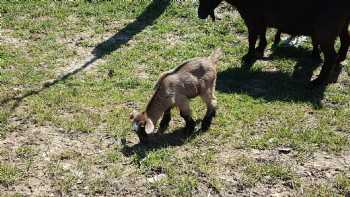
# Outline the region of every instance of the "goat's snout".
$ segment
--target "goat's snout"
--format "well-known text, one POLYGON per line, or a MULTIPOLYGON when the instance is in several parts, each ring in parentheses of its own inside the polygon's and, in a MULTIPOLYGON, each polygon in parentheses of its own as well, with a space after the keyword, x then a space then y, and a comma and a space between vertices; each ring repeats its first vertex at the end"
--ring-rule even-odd
POLYGON ((132 129, 135 133, 136 132, 139 130, 139 126, 135 121, 132 125, 132 129))

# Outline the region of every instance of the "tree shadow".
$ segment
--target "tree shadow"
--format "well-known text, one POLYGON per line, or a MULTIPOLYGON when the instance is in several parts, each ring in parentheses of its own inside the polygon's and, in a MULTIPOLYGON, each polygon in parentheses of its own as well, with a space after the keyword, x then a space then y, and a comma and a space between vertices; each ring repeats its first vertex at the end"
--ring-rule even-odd
POLYGON ((48 88, 58 83, 63 81, 85 69, 91 65, 99 59, 107 55, 120 48, 125 44, 129 42, 133 37, 144 30, 147 26, 151 26, 165 11, 170 4, 172 0, 153 0, 145 9, 135 20, 135 21, 129 24, 114 35, 105 41, 99 44, 93 49, 92 53, 94 56, 81 65, 72 70, 71 70, 60 75, 56 78, 43 83, 40 87, 36 88, 37 89, 28 90, 23 94, 10 97, 0 100, 0 106, 4 106, 10 102, 15 101, 11 108, 11 112, 12 111, 19 106, 22 100, 30 96, 38 94, 48 88))
POLYGON ((124 156, 129 157, 136 154, 141 159, 146 157, 148 152, 159 149, 170 147, 180 146, 194 139, 198 136, 204 133, 203 131, 198 131, 191 134, 186 133, 185 129, 184 128, 180 128, 170 133, 158 134, 153 134, 148 136, 149 138, 147 143, 140 143, 130 146, 124 145, 121 151, 124 155, 124 156))
POLYGON ((303 48, 285 47, 281 47, 275 49, 270 57, 265 59, 274 59, 291 58, 297 61, 292 74, 286 73, 279 71, 252 71, 243 65, 242 68, 232 68, 218 73, 218 76, 216 89, 221 92, 228 93, 240 93, 249 95, 255 98, 262 98, 268 101, 302 102, 308 102, 312 104, 314 108, 318 109, 322 107, 321 101, 324 97, 325 85, 317 88, 311 88, 310 83, 314 70, 320 65, 321 61, 310 58, 311 54, 309 50, 303 48))
POLYGON ((105 41, 99 44, 94 48, 92 52, 95 56, 100 58, 111 53, 112 52, 118 49, 132 39, 136 35, 144 30, 148 26, 153 25, 157 18, 158 18, 164 13, 166 9, 170 4, 172 0, 153 0, 151 4, 149 4, 142 14, 137 17, 135 21, 129 24, 124 28, 114 35, 105 41))

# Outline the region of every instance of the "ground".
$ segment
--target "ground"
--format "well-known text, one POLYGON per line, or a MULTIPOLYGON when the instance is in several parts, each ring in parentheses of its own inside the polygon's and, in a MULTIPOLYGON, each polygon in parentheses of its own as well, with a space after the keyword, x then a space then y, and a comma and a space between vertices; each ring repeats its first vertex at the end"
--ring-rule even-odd
MULTIPOLYGON (((349 194, 350 188, 350 121, 350 95, 349 58, 343 64, 343 71, 338 82, 325 88, 310 89, 307 82, 318 74, 320 63, 310 59, 311 45, 309 40, 298 47, 283 47, 271 48, 274 30, 269 30, 269 45, 264 56, 271 57, 257 62, 249 69, 242 69, 241 59, 247 51, 247 31, 242 20, 234 9, 224 3, 216 11, 221 20, 214 22, 197 19, 197 1, 146 0, 142 1, 121 0, 103 1, 96 0, 84 1, 24 1, 2 0, 0 4, 0 44, 0 196, 265 196, 340 196, 349 194), (161 72, 168 70, 190 58, 209 55, 215 47, 221 47, 226 54, 220 62, 216 92, 219 109, 210 131, 186 137, 182 131, 184 124, 176 109, 172 113, 174 117, 166 134, 154 137, 149 145, 140 145, 136 135, 131 130, 129 115, 133 110, 143 110, 153 91, 153 86, 161 72)), ((195 119, 203 117, 206 109, 199 99, 194 99, 191 103, 195 119)))

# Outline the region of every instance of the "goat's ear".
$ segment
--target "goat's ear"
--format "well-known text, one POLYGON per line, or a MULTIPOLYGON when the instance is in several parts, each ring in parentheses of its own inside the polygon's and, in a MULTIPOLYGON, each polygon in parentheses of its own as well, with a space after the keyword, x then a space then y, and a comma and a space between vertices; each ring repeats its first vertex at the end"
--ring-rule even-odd
POLYGON ((146 121, 145 130, 147 134, 153 133, 154 129, 154 125, 151 119, 147 118, 146 121))
POLYGON ((216 64, 224 54, 222 49, 220 48, 216 48, 212 53, 210 56, 211 61, 216 64))

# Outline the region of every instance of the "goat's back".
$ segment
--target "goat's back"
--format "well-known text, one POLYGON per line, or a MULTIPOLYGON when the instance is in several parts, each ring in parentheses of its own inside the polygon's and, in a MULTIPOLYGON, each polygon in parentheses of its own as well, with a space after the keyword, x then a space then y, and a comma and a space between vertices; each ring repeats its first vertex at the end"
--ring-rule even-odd
POLYGON ((215 66, 210 59, 211 58, 206 57, 204 58, 196 58, 189 61, 176 68, 170 72, 170 71, 163 75, 162 80, 158 81, 158 86, 160 91, 165 92, 162 94, 175 95, 183 95, 187 97, 192 98, 198 96, 202 89, 208 88, 213 82, 216 78, 216 71, 215 66))

